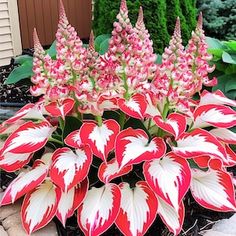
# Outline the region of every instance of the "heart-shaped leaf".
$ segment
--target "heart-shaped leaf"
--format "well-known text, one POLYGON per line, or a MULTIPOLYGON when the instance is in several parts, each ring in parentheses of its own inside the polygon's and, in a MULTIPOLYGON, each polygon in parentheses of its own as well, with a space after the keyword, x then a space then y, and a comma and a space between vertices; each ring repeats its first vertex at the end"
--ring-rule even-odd
POLYGON ((53 162, 52 165, 50 169, 50 176, 53 182, 55 183, 65 192, 67 191, 73 187, 78 183, 85 179, 88 174, 92 160, 92 154, 90 148, 86 146, 82 149, 77 148, 74 153, 71 149, 67 148, 63 148, 57 149, 54 153, 52 157, 53 162))
POLYGON ((81 229, 86 236, 92 236, 90 235, 96 236, 100 235, 108 229, 112 225, 116 218, 120 209, 121 194, 118 186, 114 184, 107 184, 99 188, 93 188, 89 190, 83 203, 79 208, 77 216, 78 216, 78 223, 81 229))
POLYGON ((115 222, 117 226, 124 235, 129 236, 139 236, 144 235, 155 219, 156 217, 158 204, 157 199, 155 195, 149 187, 145 181, 139 181, 134 189, 131 189, 128 183, 122 183, 119 185, 121 190, 121 202, 120 211, 117 218, 115 222))
POLYGON ((169 153, 161 159, 153 160, 149 162, 144 162, 144 175, 147 182, 156 194, 164 200, 178 211, 179 205, 189 188, 191 179, 191 173, 190 168, 186 160, 178 156, 173 153, 169 153), (168 178, 166 178, 166 173, 168 173, 168 178))
POLYGON ((120 169, 121 168, 128 165, 136 164, 140 163, 144 161, 160 158, 164 155, 166 150, 166 146, 163 140, 163 139, 156 137, 149 141, 149 137, 148 136, 144 131, 140 129, 136 129, 128 128, 128 129, 121 131, 117 137, 115 150, 117 161, 119 165, 120 169))
POLYGON ((50 182, 49 179, 39 186, 34 190, 26 195, 23 202, 21 212, 22 223, 24 228, 28 234, 30 234, 35 231, 43 227, 49 223, 55 215, 57 210, 58 203, 60 199, 61 195, 61 190, 50 182))
POLYGON ((210 169, 206 172, 196 169, 192 170, 192 180, 190 188, 193 196, 196 201, 202 206, 209 209, 217 211, 236 211, 235 194, 231 176, 227 173, 221 170, 216 170, 210 169))
POLYGON ((100 158, 105 162, 108 155, 108 153, 114 149, 115 140, 117 135, 118 135, 120 129, 119 124, 115 121, 110 119, 103 122, 101 126, 98 126, 97 124, 90 122, 84 123, 81 127, 80 131, 80 135, 81 139, 84 144, 88 144, 92 150, 94 155, 100 158))

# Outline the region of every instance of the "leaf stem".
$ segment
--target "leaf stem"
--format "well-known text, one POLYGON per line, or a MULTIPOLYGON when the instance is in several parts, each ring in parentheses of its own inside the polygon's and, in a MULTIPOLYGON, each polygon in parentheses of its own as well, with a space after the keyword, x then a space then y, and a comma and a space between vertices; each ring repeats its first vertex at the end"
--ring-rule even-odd
POLYGON ((63 145, 63 142, 57 139, 55 139, 51 137, 51 139, 50 137, 48 141, 51 142, 57 143, 61 145, 63 145))

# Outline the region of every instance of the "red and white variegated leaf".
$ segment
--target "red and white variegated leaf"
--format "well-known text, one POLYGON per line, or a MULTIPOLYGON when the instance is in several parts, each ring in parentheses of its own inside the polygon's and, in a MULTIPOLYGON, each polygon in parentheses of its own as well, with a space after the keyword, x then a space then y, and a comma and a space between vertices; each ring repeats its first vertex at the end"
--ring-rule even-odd
POLYGON ((201 95, 200 103, 199 105, 213 104, 222 105, 236 106, 236 101, 228 98, 219 90, 216 91, 211 93, 206 90, 204 90, 201 95))
POLYGON ((162 220, 169 230, 171 232, 175 235, 178 235, 180 232, 182 228, 183 222, 184 220, 185 210, 183 202, 180 202, 179 208, 177 212, 175 209, 176 208, 174 208, 168 204, 162 199, 159 196, 158 199, 158 213, 160 216, 162 220))
POLYGON ((98 102, 98 106, 100 110, 115 110, 119 109, 118 105, 117 104, 117 99, 115 97, 109 98, 111 97, 101 96, 100 95, 98 102))
POLYGON ((128 100, 126 100, 122 98, 118 99, 118 105, 121 111, 122 111, 126 114, 137 119, 142 119, 144 118, 144 114, 146 110, 147 106, 147 104, 144 96, 140 94, 135 94, 128 100))
POLYGON ((214 156, 223 160, 225 160, 227 156, 225 149, 217 139, 207 131, 200 129, 195 129, 195 130, 189 133, 185 133, 181 135, 177 141, 177 147, 172 147, 173 150, 176 154, 186 158, 190 158, 198 156, 206 155, 210 155, 214 156))
POLYGON ((225 168, 224 168, 222 160, 215 158, 213 158, 209 160, 209 168, 216 170, 225 170, 225 168))
POLYGON ((115 222, 117 226, 124 235, 129 236, 139 236, 144 235, 155 219, 157 214, 158 202, 156 197, 154 193, 145 181, 139 181, 134 189, 131 189, 128 183, 122 183, 119 185, 121 189, 121 202, 120 211, 117 218, 115 222))
POLYGON ((178 211, 179 205, 189 188, 191 179, 191 171, 188 162, 184 159, 178 156, 173 153, 169 153, 161 159, 153 160, 149 162, 144 163, 144 169, 143 171, 146 181, 156 194, 164 200, 178 211), (166 173, 168 173, 168 178, 166 177, 166 173))
POLYGON ((42 148, 46 143, 50 137, 55 128, 51 126, 48 122, 44 121, 38 124, 32 123, 34 122, 29 121, 21 126, 7 138, 3 147, 3 154, 8 153, 6 152, 19 153, 31 153, 36 151, 42 148))
POLYGON ((159 110, 157 108, 153 103, 151 99, 150 94, 146 93, 148 94, 145 94, 146 102, 147 100, 147 105, 144 115, 145 118, 152 118, 156 116, 161 116, 161 114, 159 110))
POLYGON ((197 107, 193 114, 194 116, 194 123, 193 128, 204 127, 210 126, 214 126, 218 128, 229 128, 235 126, 236 126, 236 112, 232 109, 229 107, 222 105, 217 105, 211 104, 209 105, 204 105, 197 107))
POLYGON ((0 169, 2 169, 8 172, 13 172, 17 170, 18 170, 24 166, 29 162, 32 157, 32 155, 31 153, 27 153, 17 154, 8 152, 3 155, 0 154, 0 169))
POLYGON ((6 124, 13 124, 17 121, 21 119, 30 119, 45 120, 45 118, 43 116, 42 111, 41 111, 39 106, 34 104, 30 103, 21 108, 20 110, 15 113, 16 114, 4 122, 6 124))
POLYGON ((215 164, 216 160, 218 160, 222 163, 219 164, 222 165, 222 164, 226 167, 230 167, 235 165, 236 163, 236 155, 234 151, 227 145, 225 145, 225 150, 227 155, 226 159, 222 160, 218 159, 215 158, 208 155, 206 155, 195 157, 193 159, 196 164, 201 168, 208 168, 210 165, 213 169, 212 163, 215 167, 215 164), (211 162, 214 161, 214 163, 211 162))
POLYGON ((80 130, 76 130, 72 132, 64 139, 65 144, 71 147, 75 148, 79 148, 83 146, 83 144, 81 140, 80 134, 80 130))
POLYGON ((85 144, 89 144, 89 145, 92 150, 94 155, 105 161, 108 155, 108 153, 114 149, 115 141, 116 138, 120 130, 120 127, 118 123, 114 120, 109 119, 103 122, 101 126, 99 126, 96 124, 91 122, 85 123, 81 126, 80 132, 80 136, 83 143, 85 144))
POLYGON ((232 166, 236 165, 236 153, 228 146, 230 145, 225 145, 225 149, 227 154, 227 163, 224 163, 224 165, 228 167, 232 167, 232 166))
POLYGON ((209 166, 209 162, 211 158, 211 156, 207 155, 201 155, 203 156, 198 156, 193 158, 194 162, 201 168, 208 168, 209 166))
POLYGON ((190 188, 193 196, 196 201, 201 205, 206 208, 217 211, 235 211, 236 209, 235 196, 234 189, 231 176, 228 173, 221 170, 216 170, 210 169, 206 172, 202 171, 198 169, 192 169, 192 179, 190 188))
POLYGON ((224 128, 216 128, 209 131, 209 132, 219 140, 229 144, 236 144, 236 133, 233 132, 228 129, 224 128))
POLYGON ((35 231, 43 227, 49 223, 55 215, 57 210, 59 199, 60 201, 61 194, 61 190, 51 182, 47 180, 30 193, 26 194, 26 195, 23 202, 21 212, 22 223, 24 228, 28 234, 30 234, 35 231))
POLYGON ((186 127, 186 119, 184 115, 176 113, 171 113, 165 121, 163 120, 161 116, 155 116, 153 119, 157 126, 166 131, 170 133, 176 137, 174 138, 177 138, 185 131, 186 127))
POLYGON ((3 205, 10 204, 14 202, 25 194, 29 192, 43 182, 46 177, 48 172, 48 168, 47 167, 44 163, 39 160, 36 160, 33 167, 30 171, 25 173, 21 172, 11 183, 7 188, 5 191, 1 201, 1 205, 3 205))
POLYGON ((99 188, 93 188, 89 190, 83 203, 78 209, 78 223, 82 231, 84 232, 85 236, 96 236, 100 235, 108 229, 112 225, 116 218, 120 209, 121 194, 118 186, 114 184, 107 184, 99 188))
POLYGON ((107 162, 108 163, 103 162, 99 167, 98 174, 99 179, 103 182, 105 183, 109 183, 111 180, 123 175, 127 174, 128 173, 132 170, 132 165, 123 167, 125 168, 120 169, 117 161, 114 157, 113 159, 107 162))
POLYGON ((67 114, 71 111, 75 103, 74 99, 70 98, 65 98, 60 104, 57 102, 52 102, 45 106, 45 109, 51 116, 56 117, 62 117, 64 119, 67 114))
POLYGON ((4 123, 0 124, 0 134, 4 135, 4 134, 8 136, 16 130, 22 125, 27 122, 23 120, 16 120, 18 121, 13 122, 15 123, 9 124, 2 122, 4 123))
POLYGON ((88 190, 88 179, 86 178, 79 184, 70 189, 68 192, 62 192, 62 193, 58 206, 56 215, 63 225, 65 227, 66 220, 74 214, 74 212, 80 205, 83 201, 85 197, 88 190))
POLYGON ((92 160, 92 154, 90 149, 87 145, 84 149, 77 149, 76 148, 75 153, 70 149, 66 147, 58 149, 55 151, 52 157, 53 162, 51 167, 50 170, 50 176, 53 182, 56 184, 65 192, 67 191, 83 180, 87 176, 92 160))
POLYGON ((166 146, 163 140, 163 139, 155 137, 149 143, 149 139, 148 136, 144 131, 140 129, 135 129, 129 128, 120 132, 116 140, 116 145, 115 149, 117 161, 119 165, 120 169, 121 168, 127 165, 137 164, 140 163, 144 161, 160 158, 164 155, 166 150, 166 146))

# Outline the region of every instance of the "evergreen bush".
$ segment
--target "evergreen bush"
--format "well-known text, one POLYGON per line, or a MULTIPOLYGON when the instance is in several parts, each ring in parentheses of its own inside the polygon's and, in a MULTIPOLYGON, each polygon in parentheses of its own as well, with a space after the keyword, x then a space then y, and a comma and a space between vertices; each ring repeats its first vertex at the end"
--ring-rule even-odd
MULTIPOLYGON (((129 10, 129 17, 133 25, 135 24, 138 14, 139 6, 142 6, 144 11, 144 17, 146 26, 152 38, 154 44, 154 48, 155 52, 161 53, 166 45, 167 45, 170 37, 174 31, 175 23, 177 16, 180 17, 182 29, 183 41, 186 45, 187 39, 191 36, 191 31, 195 28, 196 22, 196 17, 195 0, 128 0, 127 3, 129 10)), ((110 33, 112 29, 112 22, 114 22, 119 8, 119 1, 103 0, 95 0, 94 15, 93 29, 96 35, 105 34, 110 33)))
POLYGON ((204 29, 206 33, 206 35, 223 40, 235 40, 236 38, 236 1, 234 0, 198 0, 197 2, 198 10, 203 12, 204 20, 204 29))

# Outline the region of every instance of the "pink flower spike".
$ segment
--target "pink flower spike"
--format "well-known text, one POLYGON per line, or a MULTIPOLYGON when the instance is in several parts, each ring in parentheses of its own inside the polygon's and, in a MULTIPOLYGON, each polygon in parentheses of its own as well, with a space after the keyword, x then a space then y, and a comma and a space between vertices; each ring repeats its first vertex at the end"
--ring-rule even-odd
POLYGON ((123 10, 123 12, 127 12, 128 10, 126 0, 121 0, 120 9, 121 13, 123 10))
POLYGON ((34 28, 33 34, 34 50, 34 56, 39 57, 41 59, 43 59, 45 52, 41 44, 37 33, 36 28, 34 28))

